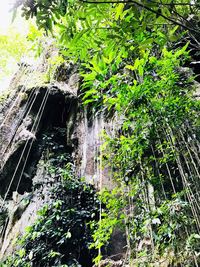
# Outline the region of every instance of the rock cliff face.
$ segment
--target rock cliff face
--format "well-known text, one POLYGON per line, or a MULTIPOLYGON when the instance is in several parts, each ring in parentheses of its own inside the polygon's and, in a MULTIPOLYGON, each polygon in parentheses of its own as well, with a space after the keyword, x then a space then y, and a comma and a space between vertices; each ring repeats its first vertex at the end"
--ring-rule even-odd
POLYGON ((57 178, 47 173, 47 166, 51 155, 58 152, 69 156, 73 161, 76 167, 77 175, 86 177, 86 181, 93 183, 98 188, 103 186, 112 187, 109 170, 102 172, 99 161, 100 156, 101 132, 105 128, 112 132, 112 124, 107 124, 102 116, 94 117, 89 116, 87 110, 82 108, 79 102, 79 78, 76 73, 76 69, 69 65, 58 72, 55 83, 37 84, 37 73, 33 74, 32 67, 28 66, 21 66, 19 71, 14 78, 11 84, 9 97, 0 103, 0 208, 0 215, 2 219, 0 221, 0 258, 4 257, 13 251, 16 238, 24 232, 26 227, 33 223, 36 217, 36 213, 41 206, 49 201, 49 193, 57 178))

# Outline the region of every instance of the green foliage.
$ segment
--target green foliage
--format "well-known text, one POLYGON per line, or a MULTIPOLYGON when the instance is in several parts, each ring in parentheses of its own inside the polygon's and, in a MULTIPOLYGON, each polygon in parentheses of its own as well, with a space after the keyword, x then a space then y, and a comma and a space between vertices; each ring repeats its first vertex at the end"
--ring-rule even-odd
MULTIPOLYGON (((193 79, 182 66, 189 57, 189 44, 184 39, 189 38, 198 45, 199 27, 199 4, 188 0, 166 1, 131 1, 127 3, 88 3, 88 1, 47 1, 31 0, 24 3, 24 14, 28 17, 35 15, 39 26, 51 31, 57 39, 62 55, 79 64, 82 77, 82 100, 87 107, 102 113, 116 124, 112 134, 104 132, 105 141, 102 147, 104 161, 104 165, 109 168, 116 186, 112 192, 104 191, 100 197, 102 203, 107 209, 102 211, 100 222, 91 224, 94 242, 90 246, 99 249, 108 244, 115 227, 121 227, 126 234, 127 244, 127 261, 130 266, 155 266, 164 262, 168 265, 175 266, 199 266, 198 251, 200 230, 198 197, 199 191, 199 153, 195 146, 199 145, 198 130, 199 103, 192 98, 194 90, 193 79)), ((101 258, 101 252, 95 260, 96 264, 101 258)))
MULTIPOLYGON (((112 218, 113 210, 117 207, 116 203, 107 207, 109 211, 105 216, 106 221, 99 225, 94 238, 94 245, 100 242, 101 246, 109 240, 106 234, 108 225, 110 234, 114 227, 125 223, 127 234, 127 242, 130 255, 139 265, 145 262, 153 265, 161 259, 166 260, 170 255, 170 263, 176 266, 181 262, 189 265, 193 260, 194 254, 198 254, 198 249, 192 249, 187 243, 187 237, 198 234, 198 223, 195 218, 191 222, 190 217, 192 213, 189 198, 188 187, 183 184, 184 175, 181 170, 186 171, 188 146, 183 143, 182 128, 186 137, 191 126, 195 124, 198 117, 199 105, 192 97, 193 90, 191 84, 193 78, 182 75, 180 67, 185 53, 186 46, 176 51, 170 52, 164 49, 160 58, 148 55, 135 61, 134 65, 125 65, 133 72, 119 74, 112 76, 107 80, 99 81, 99 88, 107 88, 101 94, 99 100, 101 104, 97 105, 103 110, 113 110, 113 115, 122 120, 118 124, 119 129, 114 136, 104 133, 105 141, 103 148, 103 156, 105 160, 105 165, 111 169, 113 178, 116 184, 114 199, 122 201, 123 205, 117 212, 114 218, 121 218, 112 225, 112 218), (182 147, 179 147, 181 141, 182 147)), ((189 180, 192 184, 189 190, 196 190, 195 180, 199 180, 196 173, 193 181, 190 176, 189 180)), ((97 97, 86 93, 85 96, 93 100, 89 101, 96 106, 97 97)), ((104 203, 112 203, 113 192, 104 203)), ((93 89, 97 85, 97 81, 93 81, 93 89)), ((199 239, 194 240, 199 246, 199 239)))
MULTIPOLYGON (((6 261, 5 266, 21 266, 25 267, 32 266, 64 266, 77 267, 84 266, 85 262, 89 267, 92 263, 92 258, 95 254, 95 250, 89 250, 89 247, 92 241, 91 232, 88 225, 89 222, 98 219, 99 202, 92 186, 87 184, 83 181, 79 181, 74 175, 70 164, 67 164, 65 169, 62 169, 62 173, 63 179, 62 184, 58 182, 51 192, 50 203, 45 205, 38 213, 38 218, 32 226, 28 227, 25 235, 19 242, 21 249, 18 251, 6 261)), ((61 170, 61 168, 55 166, 48 170, 52 176, 52 168, 56 171, 61 170)))
MULTIPOLYGON (((198 4, 190 5, 188 0, 181 1, 183 5, 176 5, 176 1, 149 2, 147 1, 134 1, 126 4, 120 3, 106 3, 106 0, 103 4, 93 3, 87 3, 87 1, 56 1, 58 0, 46 1, 33 0, 21 2, 23 9, 23 14, 27 19, 35 15, 38 26, 50 31, 57 37, 65 55, 76 61, 79 60, 86 62, 97 56, 100 63, 103 59, 108 63, 119 64, 125 56, 127 59, 127 51, 131 50, 134 55, 142 55, 145 51, 153 48, 156 50, 165 45, 167 41, 176 41, 182 37, 181 26, 190 31, 190 27, 186 23, 186 18, 191 14, 197 14, 196 18, 198 18, 198 4), (57 26, 56 30, 53 25, 57 26)), ((193 29, 198 32, 198 28, 193 29)))
MULTIPOLYGON (((104 207, 101 211, 101 219, 97 222, 94 221, 90 223, 90 226, 93 232, 93 242, 90 247, 91 248, 95 248, 101 251, 101 249, 109 246, 110 240, 112 236, 113 231, 117 228, 120 228, 123 232, 124 230, 124 220, 125 216, 123 211, 127 204, 126 198, 124 198, 124 188, 121 187, 120 189, 118 188, 113 189, 111 192, 105 189, 101 192, 100 193, 99 198, 101 202, 102 207, 104 207)), ((98 256, 93 260, 97 264, 102 259, 102 255, 98 253, 98 256)))
MULTIPOLYGON (((46 0, 40 1, 34 0, 30 1, 24 0, 26 1, 23 1, 23 6, 22 10, 24 15, 26 19, 29 19, 36 15, 38 25, 42 28, 42 27, 50 30, 52 29, 52 24, 55 19, 59 20, 60 17, 65 14, 67 5, 67 1, 63 0, 46 0)), ((18 5, 22 4, 22 2, 20 1, 16 1, 15 7, 18 7, 18 5)))
MULTIPOLYGON (((83 99, 85 104, 89 104, 107 115, 118 119, 117 129, 114 136, 104 133, 105 142, 102 148, 106 166, 112 170, 112 175, 117 187, 101 201, 106 204, 108 211, 102 214, 102 220, 98 223, 97 228, 93 236, 94 240, 93 246, 100 249, 104 245, 108 243, 114 229, 124 224, 127 237, 127 244, 130 258, 140 266, 144 262, 153 266, 157 261, 167 261, 170 257, 170 263, 177 267, 179 263, 191 264, 198 250, 192 250, 188 244, 187 237, 192 236, 198 233, 198 219, 189 220, 192 213, 191 204, 188 198, 191 193, 188 188, 184 186, 182 179, 186 179, 182 173, 188 171, 187 161, 188 147, 182 135, 188 136, 189 128, 193 128, 198 118, 199 104, 191 97, 195 89, 192 85, 193 77, 187 75, 187 71, 180 67, 188 56, 186 44, 183 48, 172 51, 163 48, 159 57, 153 56, 153 51, 145 52, 140 58, 136 58, 133 64, 126 61, 122 72, 120 64, 113 69, 113 65, 108 64, 104 74, 99 67, 106 62, 94 58, 88 72, 83 74, 84 80, 83 86, 86 90, 83 99)), ((189 173, 194 176, 190 190, 196 190, 195 180, 198 181, 198 174, 189 173)), ((98 262, 101 258, 99 254, 95 261, 98 262)), ((200 241, 196 239, 197 245, 200 241)))
POLYGON ((26 53, 27 49, 27 45, 26 38, 18 33, 15 32, 11 30, 6 34, 8 35, 1 35, 0 38, 0 48, 1 52, 0 59, 0 66, 1 70, 0 75, 1 79, 5 74, 10 74, 9 70, 12 64, 16 64, 16 62, 20 61, 21 57, 26 53))
MULTIPOLYGON (((199 5, 197 1, 193 1, 192 4, 189 0, 161 1, 127 1, 124 3, 118 3, 118 1, 91 1, 87 0, 83 1, 69 0, 71 1, 61 0, 63 1, 55 0, 48 1, 32 0, 27 0, 23 1, 16 1, 15 8, 22 5, 23 15, 28 19, 34 16, 37 18, 37 22, 39 26, 48 29, 52 30, 52 25, 59 22, 60 17, 64 17, 71 5, 72 6, 76 6, 77 8, 76 12, 72 12, 74 16, 77 11, 90 10, 90 14, 94 15, 96 11, 98 19, 99 12, 98 8, 105 5, 109 6, 116 6, 116 12, 113 20, 119 21, 124 19, 128 12, 125 10, 130 7, 135 10, 139 11, 136 18, 141 20, 145 18, 147 22, 153 23, 152 18, 159 24, 165 23, 167 21, 178 25, 182 23, 182 26, 190 29, 190 23, 187 25, 183 19, 189 15, 190 13, 198 15, 199 5)), ((91 26, 90 23, 90 18, 86 18, 83 12, 82 15, 82 20, 86 20, 87 25, 91 26)), ((194 30, 198 31, 195 27, 194 30)))
POLYGON ((0 34, 0 52, 1 50, 0 59, 0 80, 4 80, 6 76, 13 75, 13 72, 16 71, 17 67, 17 63, 21 63, 25 57, 33 57, 33 55, 38 56, 41 51, 42 47, 41 42, 43 34, 42 31, 40 31, 31 23, 27 25, 27 29, 24 29, 27 31, 27 35, 23 32, 18 32, 14 27, 14 26, 9 28, 6 34, 0 34))

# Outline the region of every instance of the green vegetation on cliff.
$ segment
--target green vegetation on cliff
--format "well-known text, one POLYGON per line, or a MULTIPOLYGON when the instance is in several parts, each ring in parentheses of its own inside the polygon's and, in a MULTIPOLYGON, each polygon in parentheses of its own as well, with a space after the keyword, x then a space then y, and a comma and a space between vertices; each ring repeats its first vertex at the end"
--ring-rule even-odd
POLYGON ((62 154, 50 160, 55 164, 47 165, 48 173, 45 175, 53 175, 57 177, 57 181, 55 185, 52 189, 49 196, 49 203, 44 205, 38 212, 38 218, 33 225, 28 227, 24 236, 17 241, 17 245, 21 247, 15 254, 11 256, 4 262, 0 264, 3 267, 29 267, 33 266, 37 267, 60 266, 67 267, 92 266, 92 259, 97 253, 95 249, 90 250, 90 246, 93 240, 89 223, 99 219, 99 202, 94 187, 79 179, 74 174, 72 163, 65 163, 66 155, 62 154))
POLYGON ((100 201, 107 206, 107 211, 102 212, 99 222, 92 224, 95 230, 91 247, 99 250, 99 254, 94 261, 98 263, 101 259, 101 248, 108 243, 112 233, 116 227, 122 227, 126 233, 127 247, 125 262, 130 266, 177 266, 200 266, 199 254, 200 236, 200 186, 199 117, 199 102, 194 98, 196 77, 185 66, 189 65, 192 57, 197 59, 200 47, 199 33, 200 11, 198 1, 180 0, 149 1, 145 0, 137 1, 77 1, 55 0, 47 1, 34 0, 19 2, 15 6, 22 5, 23 15, 28 19, 35 15, 38 26, 44 29, 56 39, 62 56, 66 59, 78 64, 82 80, 81 90, 82 101, 92 112, 103 113, 106 119, 116 123, 112 136, 104 130, 102 134, 104 139, 99 160, 103 159, 103 165, 109 167, 116 186, 111 192, 105 189, 100 194, 100 201))

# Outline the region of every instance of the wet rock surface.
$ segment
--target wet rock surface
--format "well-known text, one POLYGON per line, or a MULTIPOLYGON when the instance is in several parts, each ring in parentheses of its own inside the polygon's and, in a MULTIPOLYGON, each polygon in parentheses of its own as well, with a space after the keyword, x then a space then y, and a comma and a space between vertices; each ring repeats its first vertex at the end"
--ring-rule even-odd
POLYGON ((56 182, 58 178, 55 176, 49 176, 46 167, 50 161, 51 155, 58 151, 62 154, 66 153, 70 156, 75 164, 76 170, 76 174, 80 177, 85 177, 87 182, 94 184, 96 188, 100 188, 104 186, 111 188, 112 186, 109 169, 104 171, 99 167, 100 145, 102 143, 101 134, 104 129, 112 129, 112 125, 105 122, 103 116, 89 117, 87 111, 80 106, 78 98, 79 86, 79 76, 73 68, 63 71, 55 83, 30 88, 23 85, 23 79, 18 78, 12 91, 9 98, 0 106, 1 111, 0 124, 0 203, 1 207, 0 214, 2 221, 0 225, 0 258, 5 257, 15 249, 15 241, 25 232, 25 228, 33 223, 37 216, 37 212, 43 205, 49 201, 49 193, 56 182), (3 214, 7 214, 4 219, 3 214))
MULTIPOLYGON (((125 266, 123 267, 128 267, 128 265, 124 265, 123 261, 121 260, 116 261, 109 259, 104 259, 106 260, 102 260, 98 266, 99 267, 108 267, 106 266, 113 267, 121 267, 125 266)), ((95 265, 92 267, 97 267, 97 265, 95 265)))

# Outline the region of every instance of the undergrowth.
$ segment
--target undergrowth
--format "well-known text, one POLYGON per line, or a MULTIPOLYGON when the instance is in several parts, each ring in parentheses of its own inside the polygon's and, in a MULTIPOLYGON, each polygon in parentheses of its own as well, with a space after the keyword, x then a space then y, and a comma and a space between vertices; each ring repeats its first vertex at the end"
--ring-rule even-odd
MULTIPOLYGON (((59 168, 60 174, 63 178, 52 189, 50 197, 50 203, 46 204, 39 210, 37 219, 34 224, 26 229, 26 233, 17 243, 21 248, 17 251, 4 262, 0 266, 5 267, 28 267, 33 266, 37 267, 60 266, 76 267, 87 266, 92 266, 92 259, 96 254, 96 250, 89 248, 92 242, 92 236, 89 224, 91 221, 98 220, 99 216, 99 201, 97 197, 96 192, 92 185, 90 185, 74 176, 72 169, 72 165, 69 162, 63 169, 59 168)), ((59 170, 52 166, 49 169, 50 172, 55 172, 59 170)))

